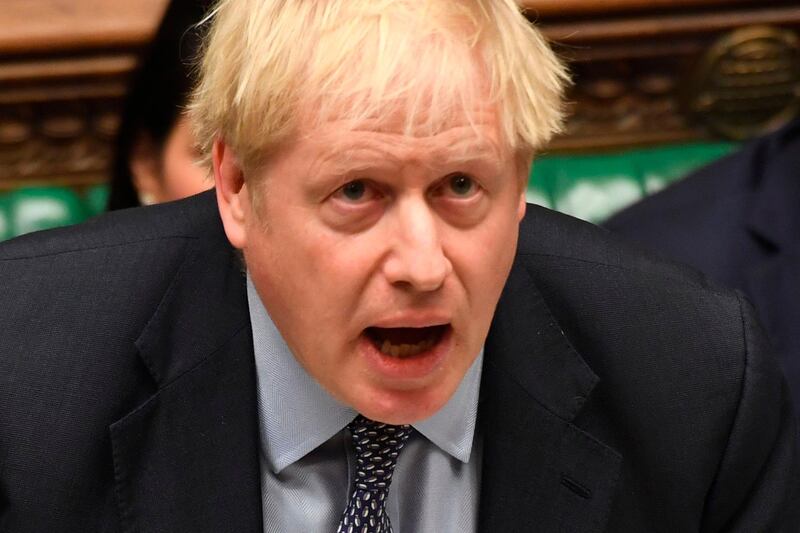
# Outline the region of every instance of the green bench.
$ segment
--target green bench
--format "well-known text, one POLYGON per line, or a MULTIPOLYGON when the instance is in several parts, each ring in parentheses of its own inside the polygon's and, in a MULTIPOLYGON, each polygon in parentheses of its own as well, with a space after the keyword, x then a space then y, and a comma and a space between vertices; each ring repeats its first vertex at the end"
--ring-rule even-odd
POLYGON ((646 196, 657 192, 672 182, 685 176, 693 170, 731 152, 737 146, 732 143, 699 143, 634 150, 618 153, 609 153, 589 155, 543 156, 534 161, 528 188, 528 201, 596 223, 601 222, 616 212, 646 196))
POLYGON ((86 190, 81 196, 71 188, 47 186, 22 187, 0 195, 0 240, 35 231, 78 223, 104 211, 107 198, 107 186, 99 185, 86 190))
MULTIPOLYGON (((598 223, 617 211, 647 195, 654 193, 694 169, 732 151, 736 145, 729 143, 702 143, 588 155, 544 155, 536 159, 531 173, 527 195, 529 201, 593 222, 598 223)), ((67 187, 25 187, 0 195, 0 240, 38 230, 77 223, 102 212, 105 208, 108 192, 106 186, 100 185, 88 189, 81 195, 67 187)))

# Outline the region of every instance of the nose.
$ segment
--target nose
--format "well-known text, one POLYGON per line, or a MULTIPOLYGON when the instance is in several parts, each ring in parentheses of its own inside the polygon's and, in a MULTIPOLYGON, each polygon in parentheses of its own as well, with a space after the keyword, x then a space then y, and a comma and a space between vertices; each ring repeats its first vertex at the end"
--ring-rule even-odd
POLYGON ((388 221, 389 227, 391 249, 384 264, 384 270, 387 280, 394 285, 404 285, 421 292, 430 292, 439 289, 452 270, 452 264, 445 254, 442 244, 440 222, 427 204, 424 199, 397 202, 394 217, 388 221))

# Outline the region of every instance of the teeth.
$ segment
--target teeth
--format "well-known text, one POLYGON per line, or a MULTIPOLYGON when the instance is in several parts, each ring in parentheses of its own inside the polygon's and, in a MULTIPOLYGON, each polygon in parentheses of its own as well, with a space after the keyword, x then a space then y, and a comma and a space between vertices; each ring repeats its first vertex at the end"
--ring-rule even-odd
POLYGON ((431 348, 435 343, 433 339, 428 339, 416 344, 402 344, 396 345, 385 339, 380 347, 380 351, 385 354, 395 357, 407 357, 416 355, 431 348))

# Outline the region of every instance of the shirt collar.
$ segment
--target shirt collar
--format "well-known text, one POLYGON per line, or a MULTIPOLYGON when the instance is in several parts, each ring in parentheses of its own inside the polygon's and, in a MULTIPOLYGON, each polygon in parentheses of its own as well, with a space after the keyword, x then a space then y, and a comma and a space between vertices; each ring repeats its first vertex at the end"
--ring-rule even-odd
MULTIPOLYGON (((262 451, 271 470, 276 474, 312 451, 343 429, 358 414, 352 408, 336 400, 313 379, 297 361, 264 307, 248 273, 247 290, 256 366, 258 407, 260 423, 262 451)), ((450 400, 436 413, 428 419, 413 424, 415 429, 443 451, 465 463, 469 461, 475 429, 483 355, 481 351, 450 400)))

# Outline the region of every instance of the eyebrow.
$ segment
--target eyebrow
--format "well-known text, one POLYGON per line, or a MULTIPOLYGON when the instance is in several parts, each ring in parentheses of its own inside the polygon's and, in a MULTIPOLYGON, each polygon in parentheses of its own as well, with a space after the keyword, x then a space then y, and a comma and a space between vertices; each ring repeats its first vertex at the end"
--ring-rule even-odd
POLYGON ((501 159, 500 150, 495 146, 491 144, 482 142, 470 143, 465 146, 459 147, 451 147, 445 151, 447 156, 452 161, 472 162, 478 160, 490 160, 493 162, 499 162, 501 159))
POLYGON ((350 173, 374 169, 376 166, 402 166, 402 160, 385 153, 377 157, 371 156, 362 152, 377 152, 377 150, 366 148, 362 146, 355 147, 349 146, 338 146, 322 158, 320 164, 332 169, 337 173, 350 173))
POLYGON ((439 150, 440 153, 424 160, 412 163, 408 161, 393 157, 389 160, 385 160, 386 154, 380 159, 365 157, 349 157, 345 155, 347 151, 340 151, 325 160, 322 164, 328 169, 327 173, 335 175, 351 175, 383 168, 399 168, 408 164, 420 164, 430 171, 453 171, 458 169, 452 167, 478 167, 493 172, 500 172, 503 163, 497 155, 497 151, 485 146, 472 151, 454 150, 439 150))
MULTIPOLYGON (((434 160, 444 160, 470 162, 487 159, 498 162, 501 158, 501 148, 484 137, 474 139, 458 138, 455 142, 435 150, 430 150, 426 152, 434 160)), ((346 142, 329 147, 329 153, 324 156, 324 162, 347 164, 348 168, 352 168, 352 161, 369 159, 369 156, 361 156, 359 152, 380 152, 380 159, 389 159, 389 163, 399 166, 407 162, 402 156, 398 157, 393 154, 382 151, 370 145, 351 145, 346 142)), ((361 166, 372 166, 373 158, 369 163, 365 163, 361 166)))

